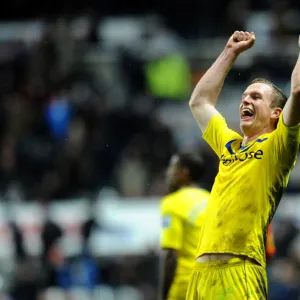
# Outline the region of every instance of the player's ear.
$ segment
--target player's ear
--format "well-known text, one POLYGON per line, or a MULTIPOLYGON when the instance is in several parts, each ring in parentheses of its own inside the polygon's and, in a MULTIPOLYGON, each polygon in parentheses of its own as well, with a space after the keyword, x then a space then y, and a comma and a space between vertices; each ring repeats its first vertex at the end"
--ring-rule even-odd
POLYGON ((274 108, 272 111, 271 118, 275 120, 278 119, 279 119, 280 115, 282 111, 282 109, 278 107, 274 108))
POLYGON ((182 171, 185 176, 188 177, 190 176, 190 172, 188 168, 183 168, 182 171))

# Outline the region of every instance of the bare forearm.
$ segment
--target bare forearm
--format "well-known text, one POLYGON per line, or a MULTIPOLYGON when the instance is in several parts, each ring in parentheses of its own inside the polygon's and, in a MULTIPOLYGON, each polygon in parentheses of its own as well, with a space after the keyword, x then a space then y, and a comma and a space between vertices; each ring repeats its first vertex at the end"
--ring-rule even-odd
POLYGON ((226 47, 214 63, 209 69, 203 76, 196 86, 192 94, 190 102, 190 106, 207 103, 215 106, 217 102, 218 97, 224 83, 226 77, 237 57, 237 54, 230 48, 226 47))
POLYGON ((255 42, 255 36, 253 32, 249 33, 250 32, 235 31, 228 41, 223 51, 214 63, 201 79, 193 91, 189 104, 193 115, 201 131, 204 133, 210 121, 218 112, 215 107, 221 90, 227 75, 239 54, 251 48, 255 42))
POLYGON ((167 300, 170 289, 175 276, 175 274, 177 263, 177 257, 176 253, 168 252, 165 256, 161 258, 160 266, 160 270, 159 291, 159 295, 158 299, 161 300, 167 300))
POLYGON ((161 300, 166 300, 168 299, 168 295, 171 288, 172 283, 174 279, 175 274, 175 270, 170 270, 167 272, 165 272, 161 282, 160 297, 161 300))
POLYGON ((300 120, 300 55, 299 55, 291 77, 291 93, 289 98, 283 110, 283 120, 286 126, 295 126, 299 124, 300 120))
POLYGON ((300 55, 299 53, 296 64, 293 71, 291 79, 291 95, 298 96, 300 92, 300 55))

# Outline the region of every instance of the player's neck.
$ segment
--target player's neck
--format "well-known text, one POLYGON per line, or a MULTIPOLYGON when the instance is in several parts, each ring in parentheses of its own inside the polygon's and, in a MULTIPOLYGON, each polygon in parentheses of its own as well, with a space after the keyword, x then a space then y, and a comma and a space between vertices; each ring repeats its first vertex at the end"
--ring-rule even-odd
POLYGON ((168 189, 168 193, 174 193, 178 191, 179 190, 186 188, 200 188, 200 185, 198 183, 192 182, 186 182, 188 183, 183 183, 175 188, 170 188, 168 189))
POLYGON ((258 138, 261 134, 256 134, 258 135, 246 136, 246 134, 243 138, 242 145, 245 146, 258 138))
POLYGON ((248 135, 244 134, 242 144, 244 146, 251 142, 255 140, 260 136, 265 134, 270 133, 275 130, 269 127, 267 127, 265 128, 259 132, 254 134, 250 134, 248 135))
POLYGON ((190 183, 186 183, 184 186, 183 184, 181 188, 191 187, 194 188, 192 187, 196 188, 199 188, 199 184, 198 184, 194 182, 188 182, 190 183))

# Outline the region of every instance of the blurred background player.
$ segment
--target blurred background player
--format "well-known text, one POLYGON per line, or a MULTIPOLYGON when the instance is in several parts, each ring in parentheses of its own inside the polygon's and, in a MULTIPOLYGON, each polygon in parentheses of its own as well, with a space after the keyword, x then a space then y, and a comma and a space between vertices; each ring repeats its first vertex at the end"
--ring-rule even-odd
POLYGON ((160 278, 160 291, 159 299, 164 300, 184 300, 192 270, 195 263, 195 256, 201 227, 204 217, 204 212, 210 192, 200 188, 200 180, 204 172, 204 163, 202 157, 195 153, 176 154, 171 158, 167 173, 167 181, 170 194, 163 198, 161 205, 162 227, 161 247, 164 251, 161 259, 160 278))

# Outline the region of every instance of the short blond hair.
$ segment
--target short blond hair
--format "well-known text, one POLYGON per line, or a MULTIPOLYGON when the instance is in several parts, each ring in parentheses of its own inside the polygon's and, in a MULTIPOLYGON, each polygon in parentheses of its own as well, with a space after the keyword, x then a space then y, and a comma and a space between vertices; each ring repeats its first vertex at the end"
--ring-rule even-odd
POLYGON ((252 84, 257 83, 261 83, 265 84, 269 86, 273 89, 274 93, 274 97, 272 102, 271 105, 272 108, 278 107, 282 109, 283 109, 288 99, 284 92, 273 83, 270 81, 264 78, 257 78, 252 81, 252 84))

